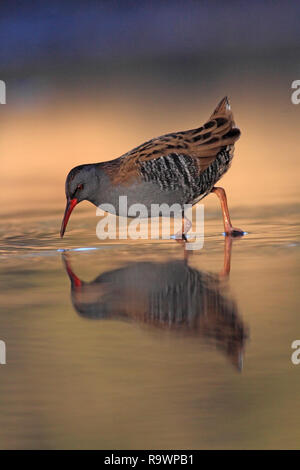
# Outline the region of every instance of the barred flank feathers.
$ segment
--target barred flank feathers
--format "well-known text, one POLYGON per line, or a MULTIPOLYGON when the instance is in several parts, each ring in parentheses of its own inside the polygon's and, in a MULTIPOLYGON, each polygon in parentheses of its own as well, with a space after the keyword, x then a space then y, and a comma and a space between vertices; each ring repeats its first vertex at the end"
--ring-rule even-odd
POLYGON ((240 131, 235 125, 228 98, 224 97, 220 102, 207 122, 202 126, 198 128, 190 130, 167 134, 151 140, 133 149, 118 159, 114 161, 114 165, 107 166, 107 172, 115 184, 130 184, 133 178, 144 178, 145 174, 145 163, 157 160, 163 157, 173 158, 181 156, 186 157, 187 160, 191 159, 194 163, 195 172, 199 175, 203 173, 216 159, 218 155, 222 150, 227 149, 232 157, 233 153, 234 144, 240 136, 240 131), (118 171, 115 171, 117 166, 118 171))

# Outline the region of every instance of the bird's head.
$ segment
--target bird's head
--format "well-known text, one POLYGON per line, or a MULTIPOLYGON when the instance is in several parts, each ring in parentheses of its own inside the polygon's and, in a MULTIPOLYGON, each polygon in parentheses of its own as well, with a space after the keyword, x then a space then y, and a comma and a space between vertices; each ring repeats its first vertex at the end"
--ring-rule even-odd
POLYGON ((61 227, 60 235, 62 238, 65 232, 68 221, 73 210, 76 205, 80 202, 84 200, 92 200, 94 192, 96 188, 97 182, 97 175, 95 165, 91 164, 87 164, 85 165, 81 165, 74 168, 70 171, 66 179, 65 188, 66 198, 67 200, 66 207, 61 227))

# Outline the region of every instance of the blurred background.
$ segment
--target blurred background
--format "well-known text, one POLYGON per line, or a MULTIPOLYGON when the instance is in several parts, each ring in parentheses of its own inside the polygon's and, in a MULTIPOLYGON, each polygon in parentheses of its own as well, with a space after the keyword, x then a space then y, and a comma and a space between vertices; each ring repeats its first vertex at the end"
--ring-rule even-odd
MULTIPOLYGON (((291 102, 291 82, 300 77, 299 62, 300 39, 299 24, 300 4, 293 1, 200 1, 101 1, 43 2, 1 1, 0 38, 0 78, 7 83, 7 104, 0 107, 1 131, 0 149, 3 180, 1 186, 1 213, 7 215, 34 208, 45 209, 64 205, 64 179, 70 168, 78 164, 112 159, 150 138, 168 132, 192 128, 200 125, 207 119, 219 100, 226 94, 230 97, 237 124, 242 129, 242 137, 236 147, 236 156, 232 169, 223 179, 232 205, 252 206, 297 201, 299 196, 298 187, 299 152, 296 142, 299 125, 299 108, 291 102)), ((85 210, 83 203, 76 211, 85 210)))
POLYGON ((7 343, 7 365, 1 365, 0 396, 0 448, 24 448, 195 449, 204 448, 298 448, 300 440, 299 370, 291 362, 291 343, 299 337, 300 226, 299 221, 299 125, 300 105, 291 104, 292 82, 300 78, 300 3, 290 0, 186 1, 107 1, 75 0, 71 1, 0 1, 0 80, 6 81, 6 105, 0 105, 1 222, 0 233, 0 339, 7 343), (63 241, 58 236, 65 203, 64 184, 67 173, 74 165, 110 160, 154 136, 201 126, 224 95, 228 95, 242 136, 237 143, 232 167, 221 181, 226 190, 234 224, 250 233, 241 240, 234 240, 230 283, 216 282, 223 265, 223 227, 219 204, 214 195, 205 198, 205 248, 193 254, 185 264, 182 249, 173 240, 106 243, 96 238, 96 208, 85 201, 75 209, 63 241), (209 328, 199 335, 192 327, 174 332, 171 325, 159 328, 147 323, 148 306, 176 314, 207 321, 209 328), (70 268, 84 281, 100 278, 86 289, 93 296, 80 298, 70 288, 70 268), (84 317, 85 310, 111 313, 111 318, 98 321, 84 317), (111 279, 110 296, 103 299, 101 278, 111 279), (63 261, 60 248, 79 249, 63 261), (240 333, 240 343, 237 349, 228 343, 240 333), (174 276, 174 261, 179 262, 179 275, 174 276))

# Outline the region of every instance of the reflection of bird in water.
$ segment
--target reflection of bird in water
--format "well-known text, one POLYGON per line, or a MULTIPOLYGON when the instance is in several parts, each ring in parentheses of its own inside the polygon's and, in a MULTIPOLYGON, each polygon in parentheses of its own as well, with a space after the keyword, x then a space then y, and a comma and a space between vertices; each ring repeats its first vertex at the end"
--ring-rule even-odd
POLYGON ((87 283, 80 280, 73 272, 67 254, 63 254, 63 260, 71 282, 71 297, 74 308, 80 315, 90 319, 119 318, 134 319, 141 322, 202 337, 212 342, 225 353, 236 367, 241 369, 244 346, 247 335, 245 327, 238 313, 236 303, 228 296, 226 278, 230 268, 230 253, 232 240, 226 236, 224 271, 222 275, 214 274, 189 267, 185 259, 162 263, 158 262, 139 262, 131 263, 124 267, 100 274, 93 282, 87 283))

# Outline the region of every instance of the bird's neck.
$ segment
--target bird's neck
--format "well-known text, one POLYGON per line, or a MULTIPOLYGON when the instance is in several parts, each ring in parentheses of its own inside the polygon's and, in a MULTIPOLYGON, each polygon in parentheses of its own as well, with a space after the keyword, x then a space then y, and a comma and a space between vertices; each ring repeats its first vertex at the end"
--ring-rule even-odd
POLYGON ((95 171, 93 185, 93 189, 91 192, 89 199, 90 202, 97 206, 104 203, 109 203, 113 202, 115 198, 113 197, 114 193, 114 186, 111 181, 110 174, 113 170, 111 167, 111 162, 102 162, 94 165, 95 171))

